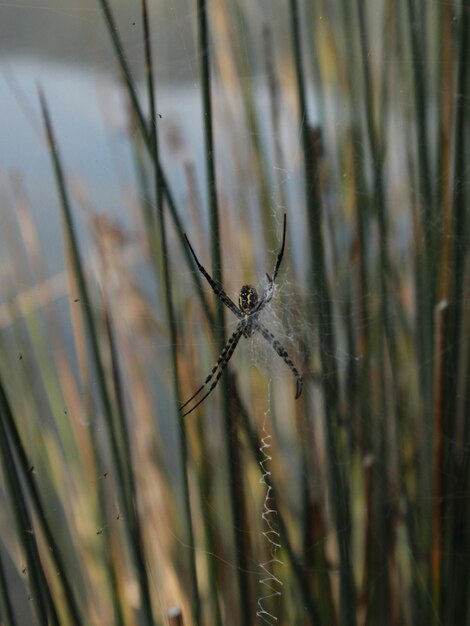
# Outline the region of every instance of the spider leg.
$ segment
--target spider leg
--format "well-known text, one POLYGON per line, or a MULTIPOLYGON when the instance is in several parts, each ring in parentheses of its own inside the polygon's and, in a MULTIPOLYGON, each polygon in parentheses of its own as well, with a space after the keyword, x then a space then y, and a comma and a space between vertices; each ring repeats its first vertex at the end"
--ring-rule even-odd
POLYGON ((296 392, 295 399, 298 399, 302 392, 303 382, 303 378, 301 373, 294 364, 287 352, 280 342, 275 337, 272 333, 256 320, 254 328, 261 333, 265 340, 269 343, 290 369, 296 378, 296 392))
POLYGON ((235 331, 228 340, 220 354, 216 363, 202 385, 199 388, 184 404, 180 406, 180 410, 182 410, 202 391, 203 391, 216 374, 214 379, 208 390, 194 406, 182 414, 183 418, 197 408, 203 401, 215 388, 223 372, 231 358, 242 335, 242 324, 240 323, 235 331))
POLYGON ((240 319, 244 316, 236 305, 231 299, 225 292, 221 286, 215 281, 201 264, 198 259, 194 250, 192 247, 186 234, 184 232, 184 237, 187 244, 191 252, 199 271, 200 271, 209 283, 217 297, 240 319))
POLYGON ((270 274, 266 273, 268 283, 265 289, 263 296, 260 300, 256 310, 261 311, 267 303, 269 303, 273 296, 274 292, 274 282, 276 279, 283 256, 285 247, 286 231, 286 214, 284 214, 283 227, 283 234, 281 247, 277 257, 272 277, 270 274))
POLYGON ((279 268, 281 264, 284 252, 285 247, 286 233, 286 214, 284 214, 283 227, 283 231, 282 244, 279 252, 277 257, 273 273, 272 278, 267 274, 268 279, 273 284, 276 279, 279 268))

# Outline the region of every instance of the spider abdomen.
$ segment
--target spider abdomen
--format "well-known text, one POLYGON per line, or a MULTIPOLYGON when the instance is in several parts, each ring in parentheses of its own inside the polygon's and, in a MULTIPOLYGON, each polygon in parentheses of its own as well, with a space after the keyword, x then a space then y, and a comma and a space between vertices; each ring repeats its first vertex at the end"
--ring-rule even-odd
POLYGON ((259 300, 257 290, 251 285, 243 285, 240 291, 239 298, 239 304, 240 310, 244 313, 251 313, 255 309, 258 304, 259 300))

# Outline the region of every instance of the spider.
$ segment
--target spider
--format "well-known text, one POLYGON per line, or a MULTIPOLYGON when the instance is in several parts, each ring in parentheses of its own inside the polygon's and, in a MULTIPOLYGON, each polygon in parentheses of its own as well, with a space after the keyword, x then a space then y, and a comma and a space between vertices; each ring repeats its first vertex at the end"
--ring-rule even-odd
POLYGON ((183 413, 183 417, 195 410, 215 388, 231 358, 241 337, 250 338, 255 332, 259 332, 289 367, 296 379, 296 399, 301 395, 303 382, 302 375, 291 359, 283 346, 270 331, 263 326, 259 320, 260 314, 265 307, 272 299, 274 292, 274 285, 284 253, 286 233, 286 215, 284 214, 282 245, 278 254, 272 276, 266 273, 267 283, 263 295, 259 297, 256 289, 251 284, 243 285, 239 294, 237 306, 220 285, 210 275, 200 263, 185 233, 184 235, 185 240, 191 252, 198 269, 208 281, 215 294, 239 320, 237 327, 226 343, 211 371, 203 383, 191 397, 180 407, 181 412, 211 383, 205 394, 189 409, 183 413))

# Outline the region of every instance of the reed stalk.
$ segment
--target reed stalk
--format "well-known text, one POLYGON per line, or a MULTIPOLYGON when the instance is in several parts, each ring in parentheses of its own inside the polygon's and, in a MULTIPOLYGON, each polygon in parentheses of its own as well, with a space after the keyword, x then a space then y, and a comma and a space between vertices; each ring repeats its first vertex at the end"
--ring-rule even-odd
MULTIPOLYGON (((146 0, 142 0, 143 29, 144 35, 147 84, 150 118, 147 125, 150 129, 151 154, 153 155, 154 177, 157 218, 160 241, 165 301, 171 345, 171 357, 173 385, 176 407, 181 405, 180 385, 178 372, 177 351, 178 340, 176 320, 174 309, 171 278, 165 224, 164 197, 165 183, 159 160, 159 140, 158 136, 154 76, 150 34, 147 4, 146 0)), ((193 526, 193 516, 191 504, 188 472, 189 468, 188 447, 185 421, 180 412, 179 427, 179 444, 182 468, 183 486, 183 498, 185 514, 185 528, 188 541, 192 608, 194 623, 198 626, 202 623, 199 589, 196 567, 196 547, 193 526)))
MULTIPOLYGON (((230 496, 231 513, 237 571, 240 613, 239 624, 248 624, 254 615, 254 611, 250 587, 245 572, 249 570, 248 547, 246 542, 247 532, 246 508, 244 490, 244 475, 237 436, 238 426, 231 407, 229 381, 226 371, 222 377, 221 384, 223 396, 223 413, 226 451, 228 466, 228 488, 230 496)), ((218 208, 213 129, 211 87, 210 54, 207 1, 198 0, 197 5, 198 27, 198 43, 201 66, 201 87, 205 149, 205 159, 210 230, 211 253, 213 277, 217 283, 222 284, 222 265, 220 249, 219 209, 218 208)), ((215 339, 220 352, 225 344, 225 335, 224 306, 219 299, 216 305, 216 316, 215 339)))
POLYGON ((307 208, 308 234, 311 243, 310 280, 315 297, 312 308, 315 312, 316 326, 319 330, 319 347, 323 385, 323 397, 325 405, 325 422, 331 501, 337 538, 340 563, 340 606, 341 622, 352 626, 356 623, 355 612, 355 592, 349 538, 350 528, 348 483, 340 470, 341 465, 340 436, 338 429, 339 412, 338 399, 338 387, 333 359, 335 352, 335 336, 332 320, 331 302, 326 274, 321 202, 318 192, 318 172, 311 140, 311 127, 308 114, 302 55, 302 41, 298 0, 290 0, 291 35, 294 57, 299 113, 299 123, 302 143, 304 167, 305 200, 307 208))

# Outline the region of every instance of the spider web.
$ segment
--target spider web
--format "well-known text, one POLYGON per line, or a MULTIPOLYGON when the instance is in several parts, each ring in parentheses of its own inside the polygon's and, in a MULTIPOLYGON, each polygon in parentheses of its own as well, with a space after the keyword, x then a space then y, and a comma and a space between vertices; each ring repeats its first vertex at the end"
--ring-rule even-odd
MULTIPOLYGON (((268 546, 270 559, 260 564, 261 574, 260 584, 263 591, 257 600, 257 617, 266 624, 271 625, 278 622, 278 617, 267 608, 267 602, 275 599, 279 602, 282 592, 283 582, 279 576, 274 573, 274 569, 284 566, 283 561, 279 559, 278 553, 282 547, 280 534, 278 529, 277 518, 278 514, 272 496, 271 474, 270 465, 272 458, 270 454, 272 436, 267 431, 267 422, 270 411, 265 411, 262 427, 263 433, 260 450, 262 457, 259 463, 262 474, 259 482, 265 487, 265 495, 262 508, 262 534, 268 546)), ((268 394, 268 401, 270 393, 270 384, 268 394)))

